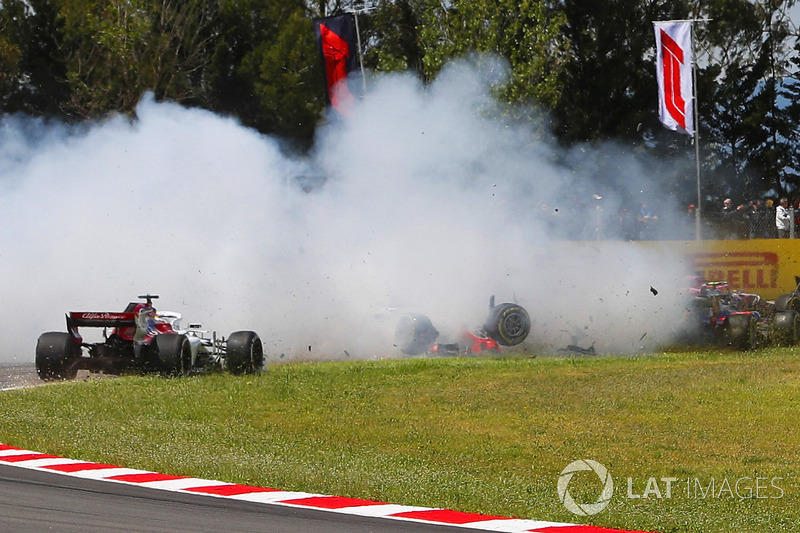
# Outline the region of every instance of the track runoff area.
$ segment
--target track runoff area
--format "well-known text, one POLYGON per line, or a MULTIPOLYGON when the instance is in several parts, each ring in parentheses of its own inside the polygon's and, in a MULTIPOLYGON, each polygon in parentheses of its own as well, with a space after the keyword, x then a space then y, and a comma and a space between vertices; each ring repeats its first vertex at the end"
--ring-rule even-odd
POLYGON ((643 533, 584 525, 483 515, 442 509, 391 504, 359 499, 282 490, 165 474, 59 457, 6 445, 0 443, 0 463, 30 469, 102 481, 127 484, 180 493, 203 495, 210 497, 227 498, 261 504, 293 507, 368 517, 471 528, 478 530, 514 533, 520 532, 545 533, 643 533))

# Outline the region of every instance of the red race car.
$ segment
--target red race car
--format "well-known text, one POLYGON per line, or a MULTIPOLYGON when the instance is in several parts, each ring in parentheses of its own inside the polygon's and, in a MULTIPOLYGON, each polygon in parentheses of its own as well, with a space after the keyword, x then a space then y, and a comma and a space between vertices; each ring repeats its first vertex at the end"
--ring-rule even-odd
POLYGON ((223 367, 234 373, 257 372, 264 366, 264 355, 261 340, 253 331, 236 331, 226 339, 201 328, 200 324, 190 324, 187 329, 180 329, 181 314, 170 312, 159 314, 151 303, 158 295, 147 294, 138 297, 145 302, 130 302, 123 312, 71 312, 66 315, 67 332, 49 332, 41 334, 37 342, 35 359, 38 376, 44 380, 74 379, 78 370, 84 369, 92 372, 119 373, 129 368, 158 371, 170 374, 183 374, 195 369, 207 368, 215 365, 223 367), (103 341, 94 343, 85 342, 78 329, 83 327, 103 328, 103 341))
POLYGON ((462 343, 437 344, 438 332, 428 317, 422 314, 410 313, 400 317, 395 333, 395 344, 406 355, 419 355, 425 353, 445 354, 476 353, 487 351, 499 351, 500 346, 516 346, 523 342, 530 332, 531 324, 529 315, 523 307, 514 303, 503 303, 495 305, 493 296, 490 300, 490 312, 482 328, 475 331, 465 331, 462 336, 462 343))

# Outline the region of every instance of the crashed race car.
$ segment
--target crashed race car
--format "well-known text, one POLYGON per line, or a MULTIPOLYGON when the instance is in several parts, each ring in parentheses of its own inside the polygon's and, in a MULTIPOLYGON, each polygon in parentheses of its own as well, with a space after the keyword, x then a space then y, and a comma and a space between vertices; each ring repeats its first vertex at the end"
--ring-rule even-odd
POLYGON ((798 309, 792 309, 792 295, 780 296, 774 303, 761 299, 760 295, 731 290, 727 282, 721 281, 710 282, 698 277, 693 279, 694 286, 689 290, 693 304, 687 310, 695 329, 694 333, 700 340, 705 339, 720 340, 725 345, 742 350, 750 350, 771 342, 779 344, 796 344, 800 339, 800 298, 797 303, 798 309))
POLYGON ((759 295, 741 293, 732 291, 727 282, 722 281, 708 282, 699 279, 697 285, 689 291, 693 298, 693 309, 694 317, 700 327, 696 333, 720 339, 726 345, 745 350, 755 348, 759 339, 758 331, 763 316, 755 309, 755 305, 760 299, 759 295))
POLYGON ((777 339, 780 343, 785 344, 792 345, 800 342, 800 279, 795 278, 798 284, 793 292, 782 295, 775 299, 774 306, 774 316, 773 321, 776 331, 777 339))
POLYGON ((503 303, 495 305, 493 296, 490 300, 490 312, 482 327, 474 331, 464 331, 460 343, 435 343, 440 334, 427 316, 415 313, 409 313, 402 316, 398 322, 395 334, 395 344, 405 355, 420 355, 425 353, 445 355, 450 355, 499 351, 501 346, 517 346, 525 340, 530 332, 531 324, 529 315, 523 307, 515 303, 503 303))
POLYGON ((172 312, 158 313, 151 303, 158 295, 147 294, 139 296, 145 302, 130 302, 123 312, 69 312, 66 317, 67 332, 48 332, 40 335, 36 347, 35 362, 38 375, 44 381, 74 379, 80 369, 111 374, 118 374, 128 369, 138 369, 180 375, 194 370, 220 367, 237 374, 258 372, 264 365, 263 347, 259 336, 251 331, 236 331, 226 338, 201 328, 201 324, 190 324, 187 329, 180 329, 181 314, 172 312), (103 341, 94 343, 85 342, 78 329, 83 327, 103 328, 103 341))

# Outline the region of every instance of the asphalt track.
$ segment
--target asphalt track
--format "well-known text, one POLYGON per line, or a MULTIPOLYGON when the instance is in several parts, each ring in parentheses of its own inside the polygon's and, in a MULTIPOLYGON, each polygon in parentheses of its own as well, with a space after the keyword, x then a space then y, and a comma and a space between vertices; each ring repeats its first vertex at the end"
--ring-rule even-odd
POLYGON ((476 531, 471 529, 352 516, 320 511, 268 505, 155 490, 147 488, 65 476, 0 464, 0 531, 21 533, 51 531, 67 533, 120 531, 148 533, 199 532, 205 531, 295 533, 299 532, 350 533, 382 532, 393 533, 410 532, 435 533, 476 531))
POLYGON ((7 389, 36 386, 44 383, 38 378, 34 364, 24 365, 16 365, 0 364, 0 391, 7 389))

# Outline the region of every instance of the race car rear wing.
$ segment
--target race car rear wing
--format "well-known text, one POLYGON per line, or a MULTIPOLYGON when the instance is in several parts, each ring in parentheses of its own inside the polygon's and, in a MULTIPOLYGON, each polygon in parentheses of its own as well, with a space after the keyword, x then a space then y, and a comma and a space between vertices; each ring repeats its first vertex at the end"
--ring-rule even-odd
POLYGON ((66 317, 67 327, 72 332, 73 328, 82 327, 127 327, 136 325, 134 312, 71 312, 66 317))

